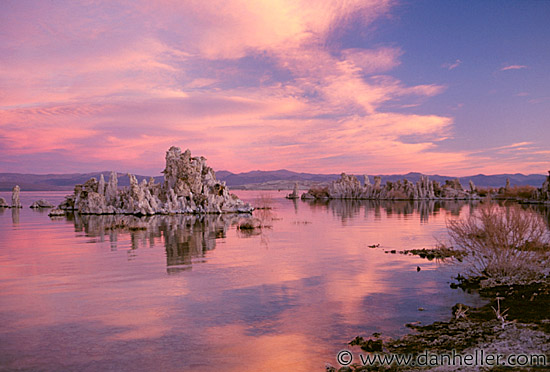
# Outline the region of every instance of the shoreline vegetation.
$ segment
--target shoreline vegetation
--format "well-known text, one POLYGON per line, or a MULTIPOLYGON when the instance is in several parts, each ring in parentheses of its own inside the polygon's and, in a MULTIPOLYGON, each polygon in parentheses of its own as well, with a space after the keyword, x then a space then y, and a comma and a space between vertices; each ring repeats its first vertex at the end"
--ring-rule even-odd
MULTIPOLYGON (((469 292, 476 292, 489 303, 476 309, 457 302, 452 309, 449 320, 423 325, 416 323, 406 325, 415 332, 396 339, 382 339, 378 333, 366 339, 361 335, 350 341, 349 346, 356 346, 364 353, 411 355, 417 357, 423 353, 440 354, 453 352, 474 355, 477 349, 488 353, 506 355, 516 354, 546 355, 546 365, 529 365, 513 370, 538 370, 550 367, 550 275, 550 234, 546 223, 542 216, 517 204, 500 205, 485 201, 466 218, 450 220, 447 226, 450 238, 449 245, 439 244, 435 249, 409 250, 398 253, 416 255, 428 259, 449 259, 459 261, 465 269, 465 275, 458 275, 450 287, 469 292)), ((366 366, 355 364, 339 368, 327 366, 328 372, 371 371, 402 371, 425 370, 444 371, 509 370, 502 366, 484 367, 480 365, 459 367, 450 365, 438 365, 431 368, 414 368, 394 364, 366 366)), ((373 245, 369 248, 376 248, 380 245, 373 245)))

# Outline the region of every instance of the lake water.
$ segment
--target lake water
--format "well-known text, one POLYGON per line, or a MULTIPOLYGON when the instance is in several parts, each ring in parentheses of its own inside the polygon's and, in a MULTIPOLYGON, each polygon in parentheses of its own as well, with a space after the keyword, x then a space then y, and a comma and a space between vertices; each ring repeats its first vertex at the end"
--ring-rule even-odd
MULTIPOLYGON (((22 192, 23 210, 0 210, 0 370, 45 371, 323 371, 326 362, 336 365, 335 354, 357 335, 369 336, 374 332, 381 332, 383 337, 395 337, 410 332, 405 323, 420 321, 425 324, 450 318, 452 306, 458 302, 476 305, 481 303, 478 297, 449 288, 449 283, 460 270, 455 266, 384 251, 431 247, 446 236, 445 219, 469 213, 471 205, 458 203, 360 202, 355 201, 318 203, 284 200, 285 192, 235 191, 246 202, 271 204, 272 210, 258 210, 253 213, 269 226, 256 233, 242 232, 235 227, 241 216, 156 216, 140 219, 115 216, 72 216, 50 219, 45 211, 34 211, 27 207, 41 197, 58 204, 67 192, 22 192), (123 224, 141 227, 133 230, 118 228, 123 224)), ((0 193, 10 202, 11 193, 0 193)))

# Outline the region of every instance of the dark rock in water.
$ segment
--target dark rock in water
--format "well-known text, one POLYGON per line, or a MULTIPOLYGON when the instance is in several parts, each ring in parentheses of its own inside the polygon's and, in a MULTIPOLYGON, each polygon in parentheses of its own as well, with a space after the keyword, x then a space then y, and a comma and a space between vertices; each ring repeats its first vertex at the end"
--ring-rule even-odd
POLYGON ((417 272, 421 271, 421 269, 418 265, 416 269, 417 272))
POLYGON ((0 197, 0 208, 9 208, 9 206, 6 201, 3 197, 0 197))
POLYGON ((251 230, 258 229, 262 228, 262 223, 260 219, 256 218, 246 218, 248 219, 241 220, 239 223, 238 228, 241 230, 251 230))
POLYGON ((65 210, 57 208, 55 208, 51 210, 50 211, 48 214, 50 217, 63 216, 65 215, 65 210))
POLYGON ((30 208, 36 209, 37 208, 54 208, 54 205, 44 199, 39 199, 41 200, 36 201, 31 204, 30 208))
POLYGON ((351 346, 359 345, 363 351, 370 352, 379 352, 383 351, 383 341, 379 339, 375 340, 371 339, 366 340, 362 337, 358 336, 348 344, 351 346))
POLYGON ((454 258, 460 261, 468 254, 464 251, 455 249, 451 249, 444 246, 432 249, 421 248, 423 249, 415 249, 400 251, 401 254, 405 254, 416 255, 422 258, 428 259, 430 261, 434 259, 438 259, 443 260, 447 258, 454 258))
POLYGON ((148 182, 144 180, 139 184, 135 176, 129 174, 130 186, 119 190, 116 172, 112 172, 106 184, 102 175, 98 182, 94 177, 87 181, 82 185, 76 185, 73 195, 69 195, 60 206, 60 209, 77 210, 82 214, 125 214, 142 215, 165 214, 194 213, 202 214, 207 213, 250 213, 253 209, 250 204, 242 202, 236 195, 230 194, 224 182, 217 181, 213 170, 206 165, 206 159, 202 157, 192 157, 189 149, 182 153, 178 147, 171 147, 166 154, 166 166, 164 172, 164 184, 156 184, 152 177, 148 182))

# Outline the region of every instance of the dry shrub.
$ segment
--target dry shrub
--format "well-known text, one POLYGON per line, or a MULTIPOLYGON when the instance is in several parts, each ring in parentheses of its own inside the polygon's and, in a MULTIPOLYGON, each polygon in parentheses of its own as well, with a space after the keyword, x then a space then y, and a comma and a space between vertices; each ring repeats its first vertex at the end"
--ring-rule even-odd
POLYGON ((524 186, 514 186, 504 190, 503 196, 509 198, 521 198, 525 199, 532 198, 534 193, 536 190, 536 188, 532 186, 526 185, 524 186))
POLYGON ((484 203, 472 212, 467 218, 448 221, 447 228, 454 245, 470 253, 470 274, 477 276, 483 276, 499 280, 507 278, 522 281, 534 280, 544 276, 545 266, 550 248, 550 241, 548 228, 542 216, 531 210, 524 210, 518 205, 510 205, 500 206, 494 203, 484 203))
POLYGON ((476 191, 479 196, 482 197, 490 196, 491 194, 495 192, 496 191, 492 188, 488 187, 482 187, 476 186, 476 191))
POLYGON ((260 192, 257 197, 254 203, 254 208, 257 209, 270 209, 272 208, 273 200, 272 195, 268 192, 260 192))
MULTIPOLYGON (((261 221, 261 227, 271 227, 271 224, 275 217, 273 210, 274 199, 271 193, 267 191, 259 193, 253 205, 255 209, 254 213, 255 219, 261 221)), ((244 227, 244 231, 248 228, 244 227)))

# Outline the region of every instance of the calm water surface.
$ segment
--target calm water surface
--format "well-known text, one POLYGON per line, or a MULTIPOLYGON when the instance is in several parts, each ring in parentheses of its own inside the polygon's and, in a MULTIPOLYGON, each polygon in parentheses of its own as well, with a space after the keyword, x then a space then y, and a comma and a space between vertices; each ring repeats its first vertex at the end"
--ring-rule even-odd
MULTIPOLYGON (((0 370, 81 371, 221 371, 322 371, 326 362, 336 365, 335 356, 355 336, 381 332, 383 337, 400 336, 410 331, 403 325, 416 321, 426 323, 449 318, 454 303, 480 304, 479 298, 449 288, 449 280, 459 272, 456 267, 384 251, 434 247, 437 238, 444 238, 446 218, 469 213, 469 204, 343 202, 317 203, 284 200, 284 192, 235 191, 241 198, 256 204, 270 194, 272 209, 253 212, 271 226, 258 233, 241 232, 235 227, 241 216, 157 216, 141 219, 116 216, 72 216, 50 219, 45 212, 31 210, 27 207, 40 197, 59 204, 66 192, 22 192, 23 210, 0 210, 0 370), (373 244, 380 244, 379 248, 368 248, 373 244)), ((0 194, 11 202, 10 193, 0 194)))

